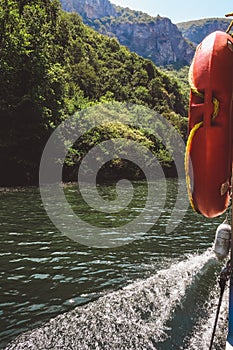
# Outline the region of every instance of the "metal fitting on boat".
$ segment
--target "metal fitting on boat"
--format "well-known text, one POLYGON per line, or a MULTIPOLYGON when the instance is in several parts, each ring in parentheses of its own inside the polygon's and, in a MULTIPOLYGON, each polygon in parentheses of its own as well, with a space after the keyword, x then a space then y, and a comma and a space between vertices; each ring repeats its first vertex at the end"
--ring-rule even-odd
POLYGON ((231 226, 225 222, 221 224, 220 224, 217 229, 216 232, 215 240, 213 249, 218 260, 222 260, 226 258, 228 256, 230 248, 231 232, 231 226))

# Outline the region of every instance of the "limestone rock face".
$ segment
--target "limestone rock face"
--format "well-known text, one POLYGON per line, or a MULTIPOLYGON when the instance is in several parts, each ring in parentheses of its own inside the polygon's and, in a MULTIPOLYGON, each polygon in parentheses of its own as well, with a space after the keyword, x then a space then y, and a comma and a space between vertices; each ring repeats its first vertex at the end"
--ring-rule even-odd
POLYGON ((114 6, 107 0, 61 0, 62 6, 65 11, 72 12, 78 12, 81 16, 91 18, 89 19, 94 19, 103 17, 108 16, 116 16, 116 11, 114 6))
POLYGON ((178 29, 168 18, 159 17, 148 23, 113 23, 108 30, 118 39, 120 43, 130 48, 130 50, 135 52, 144 57, 150 58, 153 61, 158 65, 162 65, 178 63, 189 64, 193 58, 194 52, 193 46, 187 43, 178 29))
POLYGON ((184 37, 196 45, 197 45, 208 35, 213 32, 218 30, 226 32, 231 20, 227 18, 208 18, 206 19, 198 20, 194 21, 190 21, 177 24, 177 26, 182 33, 184 37))

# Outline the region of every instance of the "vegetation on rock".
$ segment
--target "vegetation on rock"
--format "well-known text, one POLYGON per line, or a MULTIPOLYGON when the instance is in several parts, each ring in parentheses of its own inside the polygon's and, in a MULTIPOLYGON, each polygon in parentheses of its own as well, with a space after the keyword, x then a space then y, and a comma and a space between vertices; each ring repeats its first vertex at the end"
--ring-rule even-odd
POLYGON ((168 18, 158 15, 154 17, 140 11, 131 10, 131 9, 113 5, 109 0, 60 0, 63 7, 66 11, 74 11, 78 13, 82 16, 84 23, 93 28, 100 33, 108 36, 117 38, 121 44, 126 46, 132 51, 137 53, 145 58, 151 59, 156 65, 163 66, 168 64, 183 65, 191 64, 190 63, 194 54, 194 45, 187 41, 182 35, 175 24, 168 18))

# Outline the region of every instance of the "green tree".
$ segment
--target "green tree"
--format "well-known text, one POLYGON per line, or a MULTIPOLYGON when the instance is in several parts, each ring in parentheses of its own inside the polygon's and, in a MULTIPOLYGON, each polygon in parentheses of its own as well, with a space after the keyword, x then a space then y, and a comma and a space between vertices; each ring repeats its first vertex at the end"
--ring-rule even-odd
MULTIPOLYGON (((147 106, 161 113, 178 127, 183 127, 180 118, 186 114, 184 93, 175 79, 158 69, 150 60, 146 60, 136 54, 129 51, 126 47, 122 47, 116 39, 103 36, 83 24, 81 18, 76 14, 69 14, 61 11, 59 0, 0 0, 0 120, 1 124, 0 133, 0 160, 2 168, 0 175, 0 184, 36 183, 38 179, 38 171, 40 159, 45 143, 53 130, 63 119, 79 110, 102 101, 127 101, 147 106)), ((87 137, 86 143, 80 144, 81 150, 74 150, 74 154, 84 151, 94 141, 87 137)), ((98 141, 105 137, 102 131, 98 136, 98 141)), ((127 129, 128 134, 134 131, 127 129)), ((161 151, 161 156, 166 154, 161 151)), ((160 146, 155 142, 159 150, 160 146)))

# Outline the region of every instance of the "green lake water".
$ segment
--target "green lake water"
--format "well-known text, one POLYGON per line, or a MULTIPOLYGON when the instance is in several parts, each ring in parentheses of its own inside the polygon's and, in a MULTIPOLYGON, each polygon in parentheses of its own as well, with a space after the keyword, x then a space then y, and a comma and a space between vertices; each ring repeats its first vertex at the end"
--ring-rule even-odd
MULTIPOLYGON (((6 189, 0 192, 0 231, 1 235, 0 260, 0 348, 15 349, 109 349, 128 350, 149 349, 166 350, 175 349, 198 350, 207 349, 211 333, 215 308, 218 300, 217 275, 223 265, 217 263, 211 250, 217 226, 224 218, 212 220, 205 219, 189 210, 184 212, 184 219, 172 233, 166 234, 166 227, 176 199, 176 180, 168 180, 166 203, 159 219, 146 234, 128 244, 113 248, 102 249, 85 246, 61 234, 48 217, 41 201, 39 189, 35 188, 6 189)), ((77 214, 97 227, 103 222, 103 217, 95 210, 91 210, 82 200, 75 185, 65 187, 66 196, 77 214)), ((143 182, 134 183, 135 195, 129 212, 125 211, 125 219, 120 215, 109 215, 105 218, 104 226, 109 225, 109 230, 124 219, 128 220, 142 210, 147 192, 147 185, 143 182)), ((225 299, 215 343, 214 349, 222 349, 226 334, 226 315, 227 301, 225 299)), ((98 190, 106 200, 114 194, 114 185, 101 185, 98 190)), ((154 183, 163 196, 163 189, 158 181, 154 183)), ((150 219, 154 221, 153 214, 150 219)))

